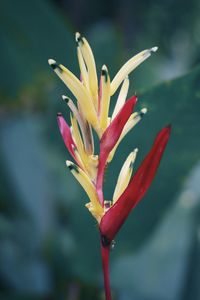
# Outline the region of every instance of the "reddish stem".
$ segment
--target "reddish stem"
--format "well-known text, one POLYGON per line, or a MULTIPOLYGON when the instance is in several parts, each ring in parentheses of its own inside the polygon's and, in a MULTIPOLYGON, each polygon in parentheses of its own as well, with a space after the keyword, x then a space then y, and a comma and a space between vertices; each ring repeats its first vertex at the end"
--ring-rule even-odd
POLYGON ((110 250, 110 246, 103 246, 101 243, 101 251, 102 259, 103 271, 104 281, 104 285, 106 300, 111 300, 111 291, 110 286, 109 269, 109 260, 110 250))

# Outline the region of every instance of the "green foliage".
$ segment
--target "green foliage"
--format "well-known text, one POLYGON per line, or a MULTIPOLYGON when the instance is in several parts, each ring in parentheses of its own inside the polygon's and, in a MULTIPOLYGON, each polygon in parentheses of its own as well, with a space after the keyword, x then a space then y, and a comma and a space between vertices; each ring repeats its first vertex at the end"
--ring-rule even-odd
MULTIPOLYGON (((69 68, 74 67, 75 55, 72 60, 72 55, 75 54, 73 40, 73 35, 64 22, 56 12, 56 8, 51 5, 48 1, 42 1, 38 0, 30 2, 23 0, 19 2, 2 0, 0 6, 0 31, 2 44, 1 51, 1 72, 0 76, 1 86, 0 92, 1 98, 1 103, 5 103, 8 106, 16 106, 20 104, 26 107, 37 106, 32 102, 36 102, 47 94, 45 91, 51 89, 53 79, 47 71, 47 61, 51 56, 60 61, 67 61, 69 68)), ((43 99, 40 103, 44 101, 43 99)))

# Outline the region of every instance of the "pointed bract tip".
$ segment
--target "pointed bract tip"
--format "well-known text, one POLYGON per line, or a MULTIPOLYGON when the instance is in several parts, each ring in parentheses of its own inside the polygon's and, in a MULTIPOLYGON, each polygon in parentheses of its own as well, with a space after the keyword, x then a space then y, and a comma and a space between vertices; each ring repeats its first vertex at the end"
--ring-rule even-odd
POLYGON ((129 85, 129 76, 128 75, 124 78, 124 82, 128 83, 129 85))
POLYGON ((102 70, 108 71, 107 70, 107 66, 105 64, 102 66, 102 70))
POLYGON ((148 113, 147 112, 147 108, 143 108, 142 110, 141 108, 141 113, 144 114, 148 113))
POLYGON ((131 159, 129 167, 131 169, 133 169, 134 164, 138 150, 138 148, 136 148, 131 152, 130 159, 131 159))
POLYGON ((62 69, 56 61, 52 59, 49 59, 48 62, 51 67, 55 70, 55 69, 61 73, 62 73, 62 69))
POLYGON ((108 72, 106 65, 103 65, 102 68, 101 72, 102 76, 106 76, 108 72))
POLYGON ((61 114, 63 113, 59 112, 57 113, 57 117, 59 117, 63 115, 61 114))
POLYGON ((101 72, 101 75, 104 76, 104 79, 107 83, 108 78, 109 74, 108 76, 108 70, 106 66, 107 65, 103 65, 101 72))
POLYGON ((156 52, 158 49, 158 47, 156 46, 154 47, 153 47, 149 50, 152 52, 156 52))
POLYGON ((63 95, 62 94, 62 99, 67 102, 69 101, 69 98, 67 96, 63 95))
POLYGON ((53 59, 48 59, 48 64, 51 66, 56 64, 56 61, 53 59))
POLYGON ((66 159, 66 163, 67 167, 69 167, 73 165, 73 163, 71 161, 67 160, 66 159))
POLYGON ((78 32, 75 33, 75 38, 78 43, 79 38, 80 40, 81 34, 78 32))
POLYGON ((130 154, 131 161, 130 166, 131 167, 132 167, 136 157, 137 151, 138 153, 138 148, 135 148, 130 154))
POLYGON ((78 32, 76 32, 75 37, 76 41, 78 45, 81 43, 83 44, 84 42, 82 37, 80 33, 78 32))
POLYGON ((66 164, 70 171, 76 171, 74 172, 79 173, 79 169, 77 165, 72 162, 68 160, 67 159, 66 164))

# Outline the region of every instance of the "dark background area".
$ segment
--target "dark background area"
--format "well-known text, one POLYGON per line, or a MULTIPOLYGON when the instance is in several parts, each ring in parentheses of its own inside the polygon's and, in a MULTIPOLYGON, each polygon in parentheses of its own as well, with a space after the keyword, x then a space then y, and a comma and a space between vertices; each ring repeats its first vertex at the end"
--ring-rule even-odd
POLYGON ((133 148, 138 147, 139 153, 136 164, 137 167, 150 147, 156 132, 168 123, 172 123, 173 129, 171 139, 156 177, 147 195, 133 212, 117 237, 115 248, 111 255, 111 277, 114 299, 125 300, 200 300, 200 186, 200 139, 200 68, 199 64, 200 34, 200 1, 194 0, 185 2, 177 0, 155 1, 88 1, 50 1, 45 0, 25 1, 0 0, 0 56, 1 60, 0 85, 0 283, 0 299, 10 300, 37 299, 57 299, 78 300, 103 299, 101 267, 98 232, 96 224, 84 206, 87 200, 87 196, 66 168, 65 161, 69 156, 62 142, 56 123, 56 112, 61 111, 69 119, 69 111, 61 99, 61 94, 71 94, 47 65, 48 58, 53 58, 65 65, 77 75, 79 74, 74 35, 76 31, 81 32, 89 41, 94 52, 99 73, 104 62, 108 67, 112 78, 119 68, 132 56, 141 50, 155 46, 160 50, 130 75, 130 95, 137 93, 139 97, 137 110, 144 106, 148 108, 148 113, 142 121, 126 138, 120 146, 106 175, 105 192, 108 199, 112 196, 117 177, 123 162, 133 148))

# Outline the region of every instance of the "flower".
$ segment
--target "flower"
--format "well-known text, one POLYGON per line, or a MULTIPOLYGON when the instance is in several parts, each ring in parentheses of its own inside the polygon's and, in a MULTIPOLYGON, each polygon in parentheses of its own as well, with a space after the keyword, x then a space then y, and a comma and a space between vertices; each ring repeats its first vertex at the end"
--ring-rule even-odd
MULTIPOLYGON (((157 47, 145 50, 134 56, 126 62, 111 81, 106 65, 103 66, 101 71, 99 87, 94 57, 91 49, 86 39, 76 32, 77 52, 80 70, 80 80, 72 72, 62 65, 50 58, 48 62, 55 72, 66 85, 77 100, 77 103, 66 96, 61 96, 65 100, 71 112, 71 128, 67 123, 61 113, 58 113, 57 118, 59 128, 64 142, 74 161, 67 161, 66 164, 72 173, 85 190, 90 200, 90 202, 85 205, 98 222, 101 236, 102 248, 110 249, 111 243, 120 228, 131 211, 139 202, 143 197, 148 189, 155 175, 170 135, 170 126, 163 128, 158 134, 151 149, 138 169, 132 177, 133 165, 137 155, 138 149, 133 150, 128 156, 121 169, 113 195, 113 199, 110 201, 104 199, 103 188, 104 175, 106 166, 111 162, 117 148, 119 144, 127 133, 139 122, 146 113, 148 109, 144 108, 138 112, 133 112, 138 98, 134 96, 127 100, 126 99, 128 93, 129 83, 128 75, 154 52, 157 51, 157 47), (112 114, 110 114, 110 102, 111 98, 121 86, 115 107, 112 114), (92 130, 96 131, 99 139, 100 150, 99 155, 95 154, 95 149, 92 130)), ((108 256, 105 251, 102 252, 105 280, 105 284, 107 299, 110 299, 107 261, 108 263, 108 256)))

